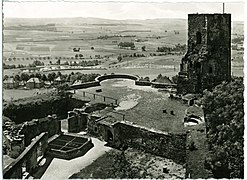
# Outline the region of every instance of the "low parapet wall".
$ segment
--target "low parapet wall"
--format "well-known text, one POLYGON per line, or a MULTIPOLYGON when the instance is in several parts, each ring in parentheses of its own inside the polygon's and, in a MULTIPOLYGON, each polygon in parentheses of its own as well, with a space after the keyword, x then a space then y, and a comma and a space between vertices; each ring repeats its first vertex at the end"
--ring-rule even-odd
POLYGON ((177 86, 177 84, 163 83, 154 82, 144 81, 140 81, 139 77, 134 75, 126 74, 110 74, 108 75, 103 75, 95 78, 95 81, 91 82, 81 83, 83 84, 72 85, 71 84, 70 89, 82 89, 91 87, 100 86, 100 82, 101 82, 108 79, 115 79, 119 78, 130 79, 135 81, 135 85, 142 86, 151 86, 155 88, 167 88, 171 87, 172 88, 176 88, 177 86))
POLYGON ((95 80, 100 82, 104 80, 111 79, 121 78, 134 80, 138 80, 139 78, 137 76, 128 74, 111 74, 109 75, 103 75, 96 78, 95 80))
POLYGON ((75 85, 71 85, 70 88, 71 90, 76 89, 82 89, 91 87, 100 86, 100 82, 101 82, 108 79, 114 79, 121 78, 135 80, 135 81, 140 79, 138 78, 140 77, 134 76, 136 75, 124 74, 111 74, 107 75, 103 75, 95 78, 95 81, 83 83, 75 85))
POLYGON ((164 88, 171 87, 175 88, 178 86, 176 84, 164 83, 152 82, 151 85, 152 87, 157 88, 164 88))
POLYGON ((145 81, 135 81, 135 85, 144 86, 150 86, 154 88, 167 88, 171 87, 172 88, 176 88, 177 86, 176 84, 164 83, 153 82, 145 81))
POLYGON ((71 89, 82 89, 91 87, 100 86, 100 82, 98 81, 91 81, 93 82, 88 82, 80 84, 75 85, 71 85, 70 88, 71 89))
POLYGON ((152 83, 148 81, 135 81, 135 85, 142 86, 151 86, 152 83))

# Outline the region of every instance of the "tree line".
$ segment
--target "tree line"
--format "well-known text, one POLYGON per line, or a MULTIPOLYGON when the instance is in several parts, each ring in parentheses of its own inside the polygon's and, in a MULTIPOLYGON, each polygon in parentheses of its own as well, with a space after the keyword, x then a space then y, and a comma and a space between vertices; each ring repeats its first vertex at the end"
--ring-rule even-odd
MULTIPOLYGON (((40 57, 12 57, 6 58, 8 57, 3 57, 4 60, 6 61, 6 60, 10 61, 29 60, 40 60, 38 61, 45 60, 55 60, 53 59, 58 60, 64 59, 62 60, 70 59, 79 59, 77 58, 81 59, 85 58, 83 54, 75 54, 75 56, 68 57, 66 56, 58 56, 52 57, 48 56, 40 57)), ((106 56, 95 55, 95 58, 102 59, 104 57, 106 58, 110 56, 104 55, 106 56)), ((93 57, 91 56, 88 57, 91 59, 93 59, 93 57)), ((91 47, 91 49, 94 49, 94 47, 91 47)))
POLYGON ((63 65, 76 66, 84 66, 82 67, 91 66, 96 66, 101 64, 102 62, 96 59, 97 60, 87 61, 82 61, 84 60, 77 62, 75 61, 71 62, 73 61, 67 62, 69 61, 64 62, 63 65))
POLYGON ((16 65, 12 64, 14 65, 10 65, 3 63, 3 69, 14 69, 18 68, 31 67, 44 66, 44 62, 38 61, 40 60, 35 60, 34 62, 28 65, 24 65, 20 64, 16 65))
POLYGON ((185 52, 186 50, 186 45, 184 44, 185 45, 177 44, 176 43, 175 47, 169 47, 165 46, 159 47, 157 48, 156 52, 185 52))
POLYGON ((120 42, 118 45, 118 47, 123 48, 131 48, 132 50, 135 49, 135 46, 133 42, 120 42))
POLYGON ((63 82, 68 82, 71 84, 73 84, 76 80, 80 80, 82 83, 87 82, 94 81, 95 78, 101 74, 90 73, 92 74, 83 74, 79 72, 74 73, 74 72, 69 73, 71 74, 62 74, 59 70, 57 73, 53 72, 46 74, 36 73, 32 73, 30 74, 26 73, 16 74, 15 76, 11 76, 5 75, 3 78, 3 80, 5 80, 9 78, 14 78, 15 81, 22 81, 26 82, 31 78, 37 78, 42 81, 47 81, 54 82, 55 79, 59 77, 60 77, 63 82))

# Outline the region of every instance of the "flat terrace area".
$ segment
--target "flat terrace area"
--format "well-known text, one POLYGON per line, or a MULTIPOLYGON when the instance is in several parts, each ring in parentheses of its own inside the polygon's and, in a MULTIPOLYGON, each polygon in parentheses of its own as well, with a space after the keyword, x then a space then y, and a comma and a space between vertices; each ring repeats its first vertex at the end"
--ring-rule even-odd
MULTIPOLYGON (((158 90, 150 87, 136 86, 133 80, 119 79, 115 79, 113 80, 108 80, 101 82, 101 86, 91 88, 76 90, 75 98, 83 99, 83 91, 94 93, 111 97, 118 99, 119 106, 114 110, 108 109, 95 112, 105 116, 105 115, 110 116, 103 120, 106 123, 112 123, 116 121, 121 121, 123 120, 132 122, 135 124, 162 131, 174 133, 178 133, 183 132, 184 128, 183 121, 185 115, 185 111, 189 106, 175 100, 171 100, 168 93, 164 92, 158 92, 158 90), (101 89, 103 92, 96 92, 97 89, 101 89), (124 119, 121 114, 125 114, 124 119)), ((92 97, 85 97, 87 98, 91 98, 93 102, 102 102, 102 98, 94 99, 92 97)), ((107 103, 113 103, 109 99, 107 103)))

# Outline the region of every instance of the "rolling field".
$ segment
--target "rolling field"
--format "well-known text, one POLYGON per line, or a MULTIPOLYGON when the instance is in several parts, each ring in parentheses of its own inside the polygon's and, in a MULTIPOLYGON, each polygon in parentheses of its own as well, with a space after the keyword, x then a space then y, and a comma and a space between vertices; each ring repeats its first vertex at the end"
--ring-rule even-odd
MULTIPOLYGON (((86 61, 97 59, 103 63, 99 66, 108 70, 82 70, 79 72, 90 73, 94 72, 102 74, 107 73, 127 73, 153 77, 157 74, 164 73, 170 76, 178 74, 179 66, 183 55, 150 56, 150 53, 156 53, 157 47, 165 46, 172 47, 177 44, 187 44, 187 21, 182 19, 162 19, 140 20, 124 20, 120 21, 90 18, 67 18, 63 19, 27 19, 5 19, 4 23, 3 38, 3 62, 8 65, 16 65, 20 64, 27 65, 32 64, 34 60, 42 60, 46 66, 51 62, 56 63, 57 59, 61 57, 61 63, 74 61, 78 62, 82 60, 75 60, 75 54, 82 54, 86 61), (119 42, 135 42, 135 50, 121 49, 117 46, 119 42), (50 31, 43 29, 38 30, 33 28, 37 25, 45 25, 49 23, 54 23, 56 30, 50 31), (123 58, 122 62, 118 62, 117 57, 120 55, 132 55, 135 53, 140 54, 144 54, 148 57, 127 57, 123 58), (105 56, 110 57, 107 59, 97 58, 96 55, 105 56), (74 52, 72 48, 80 48, 80 52, 74 52), (146 51, 142 51, 141 46, 146 46, 146 51), (175 35, 175 31, 180 33, 175 35), (14 61, 13 57, 17 57, 14 61)), ((232 50, 232 74, 236 76, 243 76, 243 51, 232 50)), ((243 33, 243 27, 241 22, 233 22, 233 36, 243 33)), ((5 69, 3 75, 14 75, 22 71, 18 69, 5 69)), ((61 72, 66 73, 75 72, 75 70, 70 70, 62 71, 61 72)))
POLYGON ((141 47, 145 45, 148 52, 155 52, 158 46, 173 46, 178 43, 182 44, 186 44, 186 21, 182 20, 174 20, 178 23, 173 24, 174 21, 161 20, 156 22, 151 20, 141 21, 136 20, 136 22, 104 20, 104 22, 100 19, 83 19, 80 21, 73 21, 65 23, 60 22, 55 25, 57 31, 41 31, 33 30, 31 26, 43 22, 28 22, 20 20, 16 22, 9 21, 6 19, 4 31, 3 30, 4 38, 4 43, 3 54, 6 58, 13 57, 26 57, 36 55, 49 55, 52 57, 70 57, 74 57, 76 53, 71 50, 75 47, 80 47, 81 49, 80 53, 86 57, 98 55, 104 56, 107 55, 111 55, 116 56, 120 54, 128 54, 137 52, 141 52, 141 47), (120 42, 134 42, 136 39, 141 39, 141 42, 135 42, 136 50, 130 50, 120 49, 116 46, 120 42), (37 47, 46 47, 50 48, 50 51, 46 51, 34 52, 29 50, 30 46, 37 47), (24 30, 15 26, 18 24, 28 24, 29 26, 24 30), (99 39, 99 37, 107 35, 108 38, 99 39), (181 32, 175 35, 174 30, 181 32), (25 48, 21 50, 17 48, 20 46, 25 48), (92 46, 95 50, 90 50, 92 46))

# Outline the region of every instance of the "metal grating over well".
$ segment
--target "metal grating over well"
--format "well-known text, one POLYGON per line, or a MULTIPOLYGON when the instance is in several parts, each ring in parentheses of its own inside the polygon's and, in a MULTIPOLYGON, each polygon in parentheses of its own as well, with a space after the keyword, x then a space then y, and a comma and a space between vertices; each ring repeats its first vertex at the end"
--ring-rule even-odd
POLYGON ((71 135, 66 135, 62 134, 55 139, 49 143, 49 149, 48 153, 53 156, 58 158, 67 159, 72 159, 77 157, 82 156, 86 153, 93 147, 93 143, 92 143, 90 138, 84 137, 75 136, 71 135))

